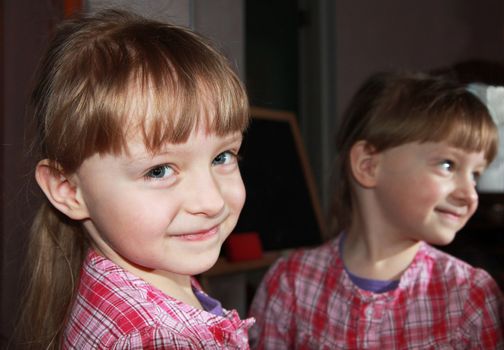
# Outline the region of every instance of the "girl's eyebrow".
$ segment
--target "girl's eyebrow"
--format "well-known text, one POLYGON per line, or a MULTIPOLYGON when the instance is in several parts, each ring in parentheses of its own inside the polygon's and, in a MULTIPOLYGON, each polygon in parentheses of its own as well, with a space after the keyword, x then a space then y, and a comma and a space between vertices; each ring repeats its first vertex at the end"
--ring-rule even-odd
POLYGON ((489 165, 489 164, 486 158, 483 158, 485 159, 481 161, 481 162, 476 165, 476 168, 482 168, 486 169, 489 165))
POLYGON ((130 166, 136 163, 141 162, 149 162, 159 157, 161 157, 174 153, 174 151, 166 150, 162 150, 164 151, 159 151, 152 153, 150 153, 147 151, 140 154, 131 154, 126 158, 124 163, 126 166, 130 166))
POLYGON ((241 142, 243 139, 243 135, 240 133, 234 133, 227 136, 224 138, 224 142, 234 143, 235 142, 241 142))

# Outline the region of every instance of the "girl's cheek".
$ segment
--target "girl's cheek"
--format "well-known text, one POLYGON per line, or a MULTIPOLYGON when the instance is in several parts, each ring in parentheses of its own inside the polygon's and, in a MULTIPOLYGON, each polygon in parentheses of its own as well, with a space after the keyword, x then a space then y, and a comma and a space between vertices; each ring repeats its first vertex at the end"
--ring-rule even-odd
POLYGON ((242 206, 243 207, 246 197, 246 190, 242 180, 241 179, 237 179, 233 187, 234 187, 234 191, 232 195, 235 199, 236 204, 240 206, 240 210, 242 206))

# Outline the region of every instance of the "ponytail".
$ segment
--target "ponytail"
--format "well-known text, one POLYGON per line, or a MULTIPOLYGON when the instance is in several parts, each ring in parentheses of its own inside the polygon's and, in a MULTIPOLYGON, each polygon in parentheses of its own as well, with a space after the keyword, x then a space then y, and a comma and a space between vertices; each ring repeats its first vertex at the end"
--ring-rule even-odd
POLYGON ((31 229, 31 235, 26 259, 27 277, 26 291, 22 303, 22 308, 17 333, 23 349, 58 349, 60 344, 66 318, 70 309, 78 283, 79 273, 88 247, 88 243, 81 223, 69 219, 46 201, 38 211, 31 229))

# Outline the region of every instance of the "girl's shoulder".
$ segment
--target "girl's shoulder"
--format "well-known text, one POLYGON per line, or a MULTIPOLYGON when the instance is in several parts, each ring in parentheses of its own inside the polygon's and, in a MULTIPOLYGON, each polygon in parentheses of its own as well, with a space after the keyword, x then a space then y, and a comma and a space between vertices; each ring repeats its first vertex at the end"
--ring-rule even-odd
POLYGON ((310 247, 298 248, 284 253, 272 266, 268 271, 265 277, 266 280, 271 279, 285 279, 289 280, 293 283, 300 284, 304 281, 309 280, 313 282, 318 279, 322 280, 327 274, 332 274, 339 271, 343 271, 343 264, 339 256, 338 245, 338 237, 315 247, 310 247))
POLYGON ((448 276, 452 276, 458 279, 474 278, 483 279, 490 277, 490 275, 483 269, 473 266, 467 262, 446 252, 441 250, 426 243, 423 243, 420 253, 424 255, 424 259, 428 262, 429 266, 448 276))
POLYGON ((120 307, 121 305, 132 304, 127 306, 131 307, 139 303, 144 304, 152 294, 151 291, 152 287, 147 282, 125 270, 108 259, 99 255, 92 250, 90 250, 82 266, 78 291, 78 296, 85 299, 91 298, 94 303, 99 303, 103 300, 123 300, 124 303, 116 302, 115 306, 120 307))
POLYGON ((122 325, 128 324, 130 329, 139 328, 155 325, 158 321, 161 310, 159 306, 161 303, 166 304, 167 300, 162 300, 162 296, 148 283, 128 272, 111 261, 90 250, 83 264, 76 296, 70 317, 70 324, 84 319, 88 322, 108 324, 122 331, 122 325))
MULTIPOLYGON (((220 330, 222 342, 229 343, 241 342, 251 324, 252 320, 241 320, 236 311, 226 311, 224 317, 216 316, 188 305, 165 294, 153 286, 116 265, 109 260, 91 252, 88 256, 83 266, 79 288, 66 326, 65 337, 69 344, 78 348, 83 344, 97 344, 101 346, 105 344, 132 345, 153 344, 180 345, 184 348, 191 348, 190 344, 201 344, 216 340, 211 330, 220 330)), ((196 282, 194 288, 200 288, 196 282)))
POLYGON ((331 263, 331 261, 338 256, 338 243, 337 245, 338 238, 335 238, 318 246, 308 247, 303 247, 285 251, 275 264, 280 265, 285 264, 288 268, 300 267, 304 267, 312 265, 321 266, 326 266, 331 263))
POLYGON ((429 281, 430 284, 443 284, 450 287, 451 290, 467 290, 468 292, 476 289, 496 293, 500 292, 498 285, 489 273, 481 268, 475 267, 464 261, 426 243, 423 243, 412 264, 408 270, 414 272, 414 278, 421 282, 429 281))

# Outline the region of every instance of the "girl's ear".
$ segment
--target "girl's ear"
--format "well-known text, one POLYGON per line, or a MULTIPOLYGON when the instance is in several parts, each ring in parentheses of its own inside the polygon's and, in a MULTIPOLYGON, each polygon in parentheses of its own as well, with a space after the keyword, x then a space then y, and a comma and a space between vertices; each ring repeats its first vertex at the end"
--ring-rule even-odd
POLYGON ((56 167, 46 159, 43 159, 37 164, 35 172, 35 177, 38 184, 48 199, 53 205, 55 207, 70 218, 76 220, 82 220, 88 218, 89 216, 87 208, 77 185, 73 184, 69 177, 58 167, 56 167))
POLYGON ((350 166, 353 177, 359 185, 365 188, 372 188, 376 186, 378 161, 380 157, 380 153, 376 151, 375 147, 366 141, 357 141, 352 147, 350 151, 350 166))

